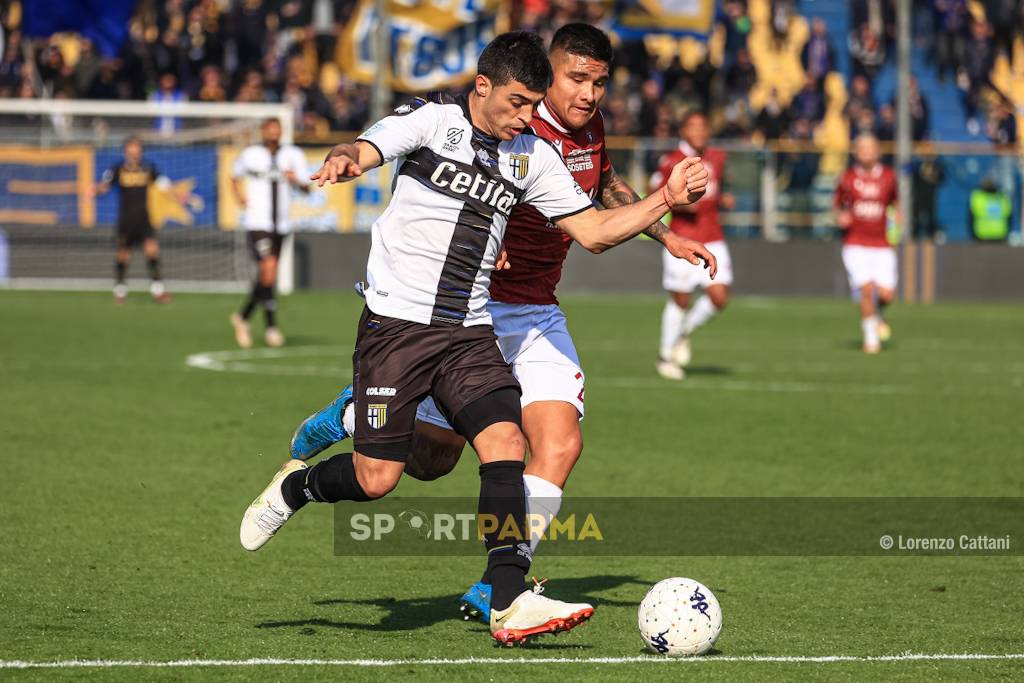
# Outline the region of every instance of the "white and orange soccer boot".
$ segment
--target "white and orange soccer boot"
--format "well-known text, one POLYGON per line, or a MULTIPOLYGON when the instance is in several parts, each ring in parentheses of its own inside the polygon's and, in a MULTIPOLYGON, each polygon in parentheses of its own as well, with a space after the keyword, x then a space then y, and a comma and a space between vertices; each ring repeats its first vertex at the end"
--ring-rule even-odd
POLYGON ((241 349, 248 349, 252 347, 252 341, 249 323, 245 320, 237 312, 231 314, 229 321, 233 328, 236 342, 241 349))
POLYGON ((590 619, 595 611, 592 605, 584 603, 567 603, 542 596, 543 589, 542 582, 535 582, 535 586, 519 595, 507 609, 499 611, 491 609, 490 628, 493 638, 500 643, 510 646, 523 643, 531 636, 547 633, 555 633, 568 631, 590 619))
POLYGON ((244 514, 240 529, 240 541, 245 550, 254 551, 266 544, 295 512, 284 501, 281 490, 283 480, 290 474, 307 468, 306 464, 299 460, 291 459, 284 464, 261 493, 249 506, 244 514))

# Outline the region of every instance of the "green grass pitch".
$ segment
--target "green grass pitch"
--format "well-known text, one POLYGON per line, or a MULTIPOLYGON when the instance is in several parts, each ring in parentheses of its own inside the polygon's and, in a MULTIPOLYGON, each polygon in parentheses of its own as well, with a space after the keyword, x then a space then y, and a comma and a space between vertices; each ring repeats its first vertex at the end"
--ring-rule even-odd
MULTIPOLYGON (((333 555, 331 509, 312 505, 259 554, 245 553, 237 543, 240 514, 283 460, 292 428, 348 381, 351 344, 360 301, 349 293, 302 293, 283 300, 281 318, 290 343, 283 358, 204 357, 220 371, 186 366, 187 356, 233 349, 227 317, 241 297, 183 295, 161 308, 139 293, 117 308, 107 294, 0 292, 0 434, 3 549, 0 565, 0 660, 365 659, 400 660, 636 657, 643 653, 635 628, 635 608, 651 583, 671 575, 693 576, 712 587, 724 608, 725 626, 712 661, 673 663, 550 663, 503 669, 494 664, 400 664, 385 669, 345 665, 0 670, 0 678, 182 679, 189 678, 285 679, 411 677, 489 679, 505 677, 758 680, 770 678, 861 679, 1017 678, 1024 676, 1024 659, 803 662, 729 661, 730 657, 1024 653, 1024 558, 1016 557, 745 557, 571 558, 538 556, 533 573, 549 577, 550 595, 597 604, 594 621, 577 631, 512 650, 495 648, 482 625, 458 620, 456 598, 481 569, 479 558, 346 558, 333 555)), ((876 358, 860 354, 856 309, 849 302, 743 299, 694 337, 695 370, 681 385, 663 381, 652 370, 662 300, 653 297, 565 297, 564 306, 588 375, 584 454, 569 484, 570 495, 602 496, 1021 496, 1024 478, 1024 309, 1010 305, 894 306, 892 347, 876 358)), ((470 451, 451 476, 433 483, 403 480, 398 495, 475 495, 479 481, 470 451)))

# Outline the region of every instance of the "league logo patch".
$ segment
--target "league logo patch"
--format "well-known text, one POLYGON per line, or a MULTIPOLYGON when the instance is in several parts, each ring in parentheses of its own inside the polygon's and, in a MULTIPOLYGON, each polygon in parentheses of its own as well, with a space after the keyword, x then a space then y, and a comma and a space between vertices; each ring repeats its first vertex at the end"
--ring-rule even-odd
POLYGON ((529 155, 525 154, 513 154, 509 156, 509 165, 514 177, 518 180, 521 180, 525 178, 528 172, 529 160, 529 155))
POLYGON ((387 419, 387 404, 369 404, 367 408, 367 415, 369 426, 375 429, 380 429, 385 426, 387 419))

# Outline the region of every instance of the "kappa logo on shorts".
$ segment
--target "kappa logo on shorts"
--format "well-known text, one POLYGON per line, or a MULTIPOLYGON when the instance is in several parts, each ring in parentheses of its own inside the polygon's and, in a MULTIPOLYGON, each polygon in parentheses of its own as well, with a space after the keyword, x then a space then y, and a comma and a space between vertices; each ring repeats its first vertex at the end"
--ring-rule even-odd
POLYGON ((387 404, 368 404, 367 411, 368 424, 374 429, 380 429, 386 425, 388 408, 387 404))
POLYGON ((518 180, 522 180, 527 176, 529 167, 529 155, 525 154, 511 154, 509 157, 509 165, 514 177, 518 180))

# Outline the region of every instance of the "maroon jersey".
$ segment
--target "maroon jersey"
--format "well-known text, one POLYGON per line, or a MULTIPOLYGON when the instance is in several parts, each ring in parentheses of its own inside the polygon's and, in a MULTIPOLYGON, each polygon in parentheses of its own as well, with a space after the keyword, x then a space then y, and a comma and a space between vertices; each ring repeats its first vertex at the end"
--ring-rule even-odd
POLYGON ((835 206, 837 210, 849 211, 853 217, 849 227, 844 230, 843 244, 879 247, 890 247, 886 233, 887 207, 897 201, 897 184, 895 174, 892 169, 879 163, 870 169, 866 170, 857 165, 847 170, 840 180, 835 193, 835 206))
MULTIPOLYGON (((518 304, 556 304, 555 289, 561 277, 565 259, 573 239, 557 228, 531 206, 522 204, 514 208, 509 218, 504 243, 511 266, 510 270, 493 271, 490 287, 491 298, 498 302, 518 304)), ((599 110, 584 128, 576 132, 570 132, 562 125, 544 101, 539 105, 531 123, 534 133, 551 142, 561 154, 569 170, 584 192, 593 199, 597 192, 602 174, 611 168, 611 163, 606 153, 603 118, 599 110)))
POLYGON ((673 167, 687 157, 700 156, 708 175, 707 189, 691 211, 680 210, 672 212, 670 228, 673 232, 685 238, 705 243, 725 240, 720 221, 719 209, 726 158, 726 153, 722 150, 710 147, 699 153, 683 141, 678 149, 663 156, 659 163, 659 167, 651 180, 651 186, 660 190, 666 183, 673 167))

